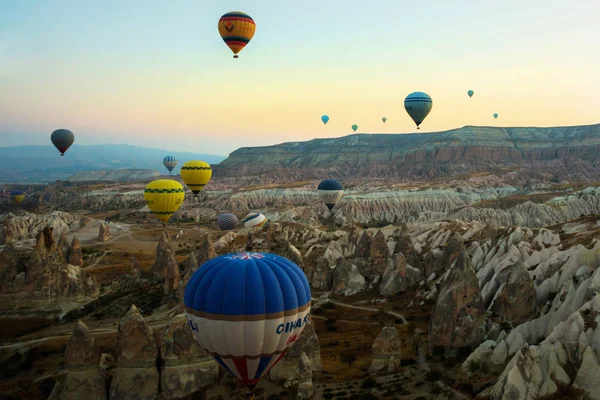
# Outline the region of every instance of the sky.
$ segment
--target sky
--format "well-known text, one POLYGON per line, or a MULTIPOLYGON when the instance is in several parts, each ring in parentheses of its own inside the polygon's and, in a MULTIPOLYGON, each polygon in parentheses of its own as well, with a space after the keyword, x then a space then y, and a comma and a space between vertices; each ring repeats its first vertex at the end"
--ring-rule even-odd
POLYGON ((598 49, 600 4, 599 0, 504 0, 496 2, 476 0, 430 0, 426 2, 395 0, 210 0, 171 1, 123 0, 0 0, 0 133, 49 135, 56 128, 67 128, 75 132, 77 144, 124 143, 175 150, 226 155, 240 147, 259 146, 352 134, 351 125, 358 124, 357 133, 424 133, 472 125, 495 126, 558 126, 600 123, 600 53, 598 49), (219 36, 216 25, 222 14, 236 9, 251 14, 257 25, 255 36, 237 60, 219 36), (428 93, 433 99, 433 109, 418 131, 402 105, 405 97, 414 90, 428 93), (326 126, 319 120, 324 113, 331 118, 326 126), (471 99, 466 94, 470 88, 476 93, 471 99))

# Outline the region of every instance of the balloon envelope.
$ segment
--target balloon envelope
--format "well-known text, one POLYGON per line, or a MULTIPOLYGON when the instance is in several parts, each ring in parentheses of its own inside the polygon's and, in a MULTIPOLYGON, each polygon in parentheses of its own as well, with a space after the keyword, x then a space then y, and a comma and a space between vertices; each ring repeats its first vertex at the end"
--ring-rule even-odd
POLYGON ((358 125, 352 125, 352 128, 355 133, 358 128, 358 125))
POLYGON ((474 91, 472 90, 470 90, 466 93, 468 93, 469 97, 472 97, 474 93, 474 91))
POLYGON ((386 123, 387 119, 388 118, 384 117, 382 119, 383 123, 386 123))
POLYGON ((176 167, 178 163, 177 159, 173 156, 167 156, 163 158, 163 163, 164 165, 169 171, 170 172, 176 167))
POLYGON ((430 96, 425 93, 421 92, 413 92, 407 96, 404 103, 405 109, 409 115, 413 120, 416 124, 418 128, 420 125, 430 112, 432 108, 432 100, 430 96))
POLYGON ((73 143, 74 141, 74 134, 70 130, 64 129, 59 129, 52 132, 51 136, 51 140, 54 146, 61 152, 61 156, 64 156, 64 154, 73 143))
POLYGON ((223 367, 245 385, 253 386, 281 359, 287 349, 297 341, 308 322, 311 305, 311 295, 309 283, 303 271, 295 264, 286 258, 271 253, 240 253, 220 256, 207 261, 195 271, 185 289, 184 300, 186 319, 196 341, 223 367))
POLYGON ((325 124, 327 124, 328 120, 329 122, 329 117, 327 115, 323 115, 321 118, 322 122, 325 124))
POLYGON ((317 189, 319 196, 324 202, 330 211, 332 210, 342 197, 344 192, 342 184, 336 180, 324 180, 318 184, 317 189))
POLYGON ((221 17, 218 23, 218 31, 224 41, 234 54, 234 58, 238 58, 237 54, 250 42, 254 35, 256 27, 254 20, 249 15, 239 11, 233 11, 225 14, 221 17))
POLYGON ((493 118, 497 118, 498 116, 498 114, 496 113, 492 115, 495 117, 493 118))
POLYGON ((225 213, 218 216, 217 220, 217 224, 220 230, 228 230, 235 229, 239 223, 238 219, 234 214, 230 213, 225 213))
POLYGON ((212 175, 212 170, 209 164, 203 161, 197 160, 185 162, 181 168, 180 174, 185 184, 194 194, 198 194, 210 180, 212 175))
POLYGON ((243 220, 244 227, 249 228, 255 228, 260 227, 266 223, 266 218, 263 214, 259 213, 249 213, 243 220))
POLYGON ((25 192, 24 192, 20 190, 14 190, 9 193, 9 197, 12 203, 13 202, 15 204, 19 204, 24 200, 25 196, 25 192))
POLYGON ((153 214, 154 214, 162 221, 166 223, 173 214, 179 209, 185 198, 184 188, 180 183, 174 180, 166 179, 161 179, 150 182, 144 189, 144 199, 153 214))

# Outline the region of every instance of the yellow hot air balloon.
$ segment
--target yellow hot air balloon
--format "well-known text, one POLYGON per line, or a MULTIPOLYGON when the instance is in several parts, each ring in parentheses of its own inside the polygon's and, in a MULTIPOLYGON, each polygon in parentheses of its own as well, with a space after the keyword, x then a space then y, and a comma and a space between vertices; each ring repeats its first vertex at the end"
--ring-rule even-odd
POLYGON ((173 214, 179 209, 185 198, 184 188, 179 182, 168 179, 161 179, 150 182, 145 188, 144 193, 144 199, 153 214, 154 214, 162 221, 166 223, 173 214))
POLYGON ((203 161, 196 160, 185 162, 181 168, 180 174, 184 182, 192 192, 196 195, 201 191, 210 180, 212 175, 212 170, 209 164, 203 161))
POLYGON ((233 11, 225 14, 221 17, 218 23, 218 31, 226 45, 231 49, 234 54, 233 58, 238 58, 238 54, 250 41, 254 35, 256 27, 254 20, 248 15, 239 11, 233 11))

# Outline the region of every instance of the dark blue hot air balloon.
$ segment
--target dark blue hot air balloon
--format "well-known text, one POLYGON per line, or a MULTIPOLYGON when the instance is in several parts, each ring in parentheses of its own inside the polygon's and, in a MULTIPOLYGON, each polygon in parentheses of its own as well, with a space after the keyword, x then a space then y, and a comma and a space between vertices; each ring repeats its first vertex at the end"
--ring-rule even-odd
POLYGON ((234 214, 230 213, 225 213, 218 216, 217 220, 217 224, 220 230, 229 230, 234 229, 237 227, 238 223, 238 219, 234 214))
POLYGON ((343 187, 341 183, 336 180, 329 179, 321 181, 317 187, 318 193, 321 198, 325 203, 329 210, 331 211, 333 208, 342 197, 343 195, 343 187))

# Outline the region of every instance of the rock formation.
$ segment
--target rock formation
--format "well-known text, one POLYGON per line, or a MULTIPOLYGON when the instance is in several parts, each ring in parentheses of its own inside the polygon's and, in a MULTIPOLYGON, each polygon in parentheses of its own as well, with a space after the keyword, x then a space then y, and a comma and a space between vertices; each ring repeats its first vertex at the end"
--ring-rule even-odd
POLYGON ((449 266, 449 272, 442 285, 435 309, 430 320, 429 332, 430 344, 448 349, 471 348, 476 348, 484 337, 484 305, 480 293, 478 281, 472 266, 471 261, 460 236, 456 234, 449 242, 443 257, 444 264, 449 266))
POLYGON ((104 222, 100 224, 98 236, 97 240, 101 242, 105 242, 109 240, 111 234, 110 231, 110 227, 108 223, 104 222))
POLYGON ((388 372, 392 372, 401 365, 401 342, 396 328, 392 326, 385 326, 380 334, 376 339, 371 349, 373 354, 372 362, 369 371, 373 373, 385 370, 388 372))
POLYGON ((179 286, 181 278, 178 263, 175 257, 175 250, 171 242, 170 236, 168 232, 164 232, 161 237, 157 246, 155 263, 152 268, 154 276, 165 279, 164 287, 165 293, 170 293, 176 291, 179 286))
POLYGON ((68 263, 75 266, 82 267, 83 265, 83 254, 80 246, 80 242, 78 238, 74 236, 71 244, 68 259, 68 263))
POLYGON ((173 318, 164 332, 160 351, 164 364, 160 372, 161 390, 164 398, 169 399, 181 398, 198 392, 207 386, 217 382, 219 369, 217 362, 199 346, 187 324, 185 316, 181 314, 173 318))
POLYGON ((118 326, 116 352, 118 364, 111 383, 109 398, 113 400, 130 399, 135 392, 135 399, 146 400, 152 400, 156 398, 159 386, 159 373, 156 367, 156 361, 158 357, 158 345, 153 330, 149 327, 137 308, 133 304, 118 326))

